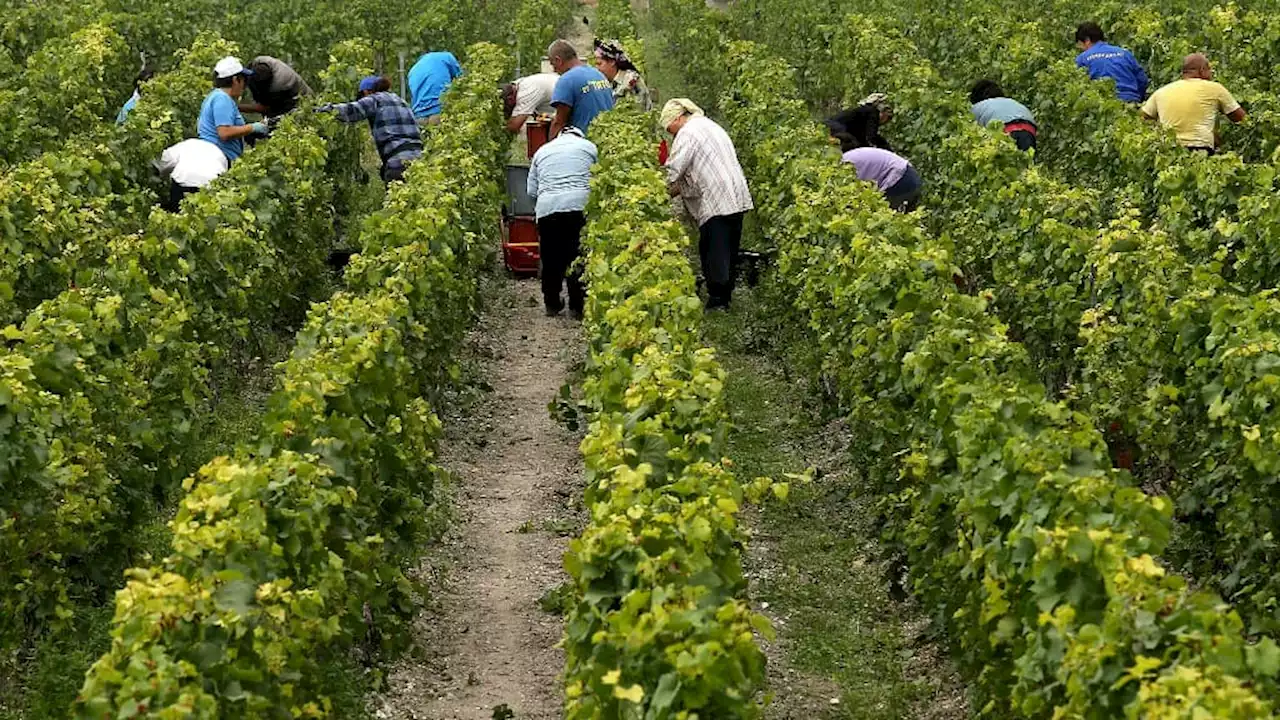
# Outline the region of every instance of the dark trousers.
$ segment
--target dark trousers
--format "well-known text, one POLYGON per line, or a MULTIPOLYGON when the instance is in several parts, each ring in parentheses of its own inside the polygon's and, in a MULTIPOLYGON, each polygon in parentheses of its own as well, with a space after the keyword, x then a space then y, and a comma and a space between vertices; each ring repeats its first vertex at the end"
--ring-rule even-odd
POLYGON ((900 212, 912 212, 917 208, 922 186, 922 181, 917 171, 912 166, 908 166, 902 178, 894 185, 884 191, 887 201, 892 208, 900 212))
POLYGON ((1028 150, 1036 147, 1036 136, 1029 131, 1025 130, 1014 130, 1008 134, 1015 142, 1017 149, 1024 152, 1028 150))
POLYGON ((581 254, 581 233, 585 225, 585 214, 581 211, 548 214, 537 221, 539 237, 541 276, 541 283, 546 309, 556 313, 564 308, 561 292, 561 286, 567 284, 570 311, 581 314, 585 304, 585 292, 581 268, 569 269, 581 254))
POLYGON ((180 185, 171 180, 168 198, 160 204, 162 208, 172 213, 179 213, 181 200, 188 195, 198 192, 199 188, 180 185))
POLYGON ((699 250, 703 274, 708 292, 707 308, 729 307, 735 283, 738 255, 740 250, 744 212, 731 215, 712 217, 699 227, 699 250))
POLYGON ((381 170, 381 177, 385 184, 389 184, 395 181, 402 181, 409 165, 421 155, 416 154, 411 155, 402 155, 394 157, 386 161, 381 170))

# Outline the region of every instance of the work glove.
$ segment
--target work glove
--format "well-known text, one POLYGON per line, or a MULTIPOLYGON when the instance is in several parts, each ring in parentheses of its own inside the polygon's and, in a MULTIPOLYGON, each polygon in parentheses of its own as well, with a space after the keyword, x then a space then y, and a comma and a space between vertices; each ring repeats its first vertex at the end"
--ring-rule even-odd
POLYGON ((314 113, 329 113, 335 111, 335 105, 332 103, 325 103, 314 108, 314 113))
POLYGON ((269 135, 270 129, 266 122, 256 122, 251 125, 254 135, 269 135))

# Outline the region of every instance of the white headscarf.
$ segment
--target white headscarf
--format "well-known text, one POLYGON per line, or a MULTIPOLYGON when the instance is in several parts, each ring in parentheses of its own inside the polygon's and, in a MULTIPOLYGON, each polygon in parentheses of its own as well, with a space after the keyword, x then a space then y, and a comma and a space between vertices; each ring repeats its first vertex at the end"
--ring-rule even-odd
POLYGON ((661 128, 665 130, 674 121, 685 115, 702 116, 706 113, 692 101, 686 98, 675 98, 666 102, 661 111, 659 121, 661 128))

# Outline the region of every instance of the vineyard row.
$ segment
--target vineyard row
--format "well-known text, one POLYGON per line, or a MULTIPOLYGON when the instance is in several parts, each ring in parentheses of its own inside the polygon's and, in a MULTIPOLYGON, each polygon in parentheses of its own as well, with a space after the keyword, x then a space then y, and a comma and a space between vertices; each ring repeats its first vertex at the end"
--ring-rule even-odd
POLYGON ((192 717, 314 717, 329 712, 316 663, 355 644, 394 645, 404 639, 397 629, 412 608, 410 584, 401 571, 406 559, 415 556, 439 469, 433 462, 441 428, 429 401, 449 381, 456 347, 475 310, 476 271, 491 241, 500 198, 497 169, 504 145, 494 88, 511 63, 505 51, 482 43, 468 52, 468 71, 448 92, 444 122, 431 134, 424 158, 412 166, 404 183, 391 186, 385 206, 362 224, 359 254, 345 274, 345 290, 310 309, 292 358, 284 364, 258 439, 244 442, 231 457, 214 460, 183 484, 188 491, 173 522, 173 553, 157 566, 135 569, 117 598, 111 650, 92 667, 76 705, 80 718, 146 714, 192 717))
POLYGON ((728 42, 723 18, 688 0, 661 0, 653 5, 672 52, 688 67, 724 69, 701 76, 717 97, 759 195, 768 198, 758 212, 764 233, 779 245, 779 277, 794 302, 793 312, 809 327, 827 372, 863 432, 861 453, 872 476, 883 476, 889 536, 907 555, 916 593, 949 629, 963 666, 971 670, 988 713, 1037 717, 1055 710, 1070 717, 1161 717, 1200 708, 1231 717, 1268 717, 1280 655, 1274 642, 1246 643, 1240 618, 1213 594, 1193 590, 1154 561, 1168 541, 1171 507, 1167 499, 1145 495, 1124 471, 1111 470, 1106 445, 1089 418, 1048 399, 1031 357, 989 310, 990 294, 968 295, 956 290, 952 252, 838 167, 796 88, 790 68, 756 45, 728 42))

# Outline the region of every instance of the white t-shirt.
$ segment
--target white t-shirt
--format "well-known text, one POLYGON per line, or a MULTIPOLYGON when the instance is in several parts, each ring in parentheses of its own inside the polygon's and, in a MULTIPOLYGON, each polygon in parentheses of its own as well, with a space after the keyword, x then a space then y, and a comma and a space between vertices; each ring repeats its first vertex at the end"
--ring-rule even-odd
POLYGON ((516 102, 511 115, 515 116, 526 115, 530 116, 545 115, 553 115, 555 110, 551 103, 553 92, 559 75, 552 73, 539 73, 516 80, 518 89, 516 102))
POLYGON ((229 162, 224 152, 217 145, 199 138, 193 138, 181 142, 166 149, 155 165, 161 176, 171 176, 173 181, 180 186, 201 188, 229 169, 229 162))

